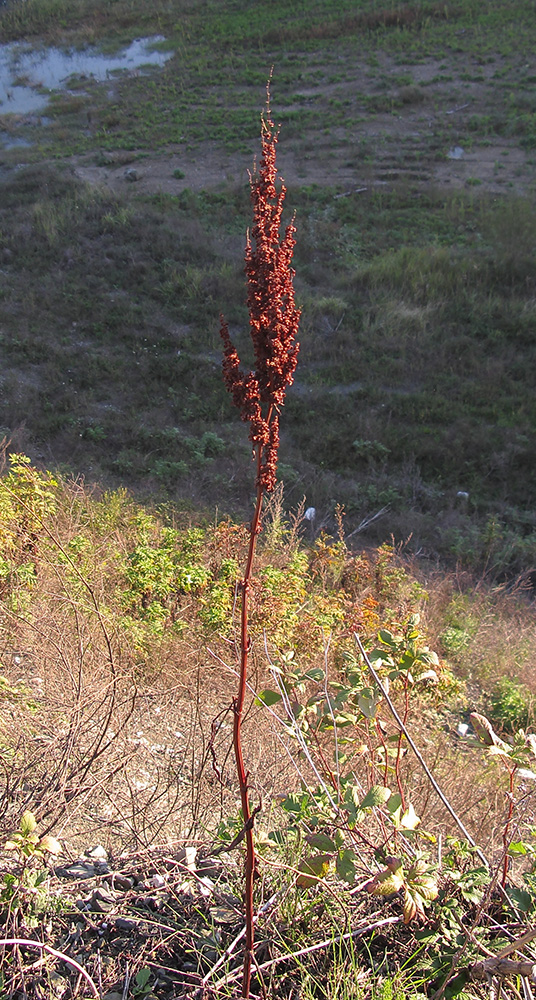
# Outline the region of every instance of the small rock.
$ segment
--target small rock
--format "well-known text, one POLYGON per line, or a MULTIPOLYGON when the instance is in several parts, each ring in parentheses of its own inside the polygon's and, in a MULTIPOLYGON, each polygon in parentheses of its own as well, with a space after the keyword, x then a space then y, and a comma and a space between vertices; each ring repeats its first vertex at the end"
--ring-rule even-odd
POLYGON ((178 851, 176 856, 178 861, 182 863, 190 872, 194 872, 195 870, 197 854, 197 849, 192 846, 182 848, 178 851))
POLYGON ((138 925, 136 921, 128 918, 120 917, 115 918, 115 927, 117 930, 121 930, 129 932, 135 931, 138 925))
POLYGON ((107 862, 103 861, 95 861, 94 863, 95 875, 103 876, 110 873, 110 868, 107 862))
POLYGON ((95 899, 91 901, 89 908, 91 912, 104 914, 109 912, 112 908, 112 904, 101 900, 95 899))
POLYGON ((198 874, 212 878, 217 878, 222 874, 223 866, 221 862, 217 859, 208 857, 200 860, 196 866, 196 870, 198 874))
POLYGON ((150 881, 145 880, 141 879, 136 882, 136 888, 140 891, 149 891, 152 887, 150 881))
POLYGON ((144 903, 150 910, 157 911, 163 908, 164 904, 164 900, 153 896, 148 896, 144 898, 144 903))
POLYGON ((128 182, 135 182, 139 180, 138 172, 133 168, 127 168, 124 172, 124 179, 128 182))
POLYGON ((151 884, 153 888, 159 889, 164 888, 166 884, 166 881, 161 874, 154 874, 151 879, 151 884))
POLYGON ((100 887, 99 887, 93 891, 90 901, 90 909, 92 912, 103 913, 103 914, 109 912, 112 908, 116 901, 115 896, 110 892, 100 887))
POLYGON ((85 856, 94 860, 106 861, 108 857, 108 854, 105 848, 102 845, 98 844, 93 847, 85 851, 85 856))
POLYGON ((100 900, 106 902, 115 903, 116 899, 115 894, 102 887, 99 887, 94 890, 92 894, 92 898, 100 900))
POLYGON ((55 874, 61 877, 64 877, 78 879, 85 879, 94 877, 96 873, 94 864, 87 862, 77 862, 67 866, 60 866, 55 869, 55 874))
POLYGON ((113 889, 117 889, 123 891, 127 891, 134 886, 134 879, 130 877, 119 874, 113 873, 111 879, 111 884, 113 889))

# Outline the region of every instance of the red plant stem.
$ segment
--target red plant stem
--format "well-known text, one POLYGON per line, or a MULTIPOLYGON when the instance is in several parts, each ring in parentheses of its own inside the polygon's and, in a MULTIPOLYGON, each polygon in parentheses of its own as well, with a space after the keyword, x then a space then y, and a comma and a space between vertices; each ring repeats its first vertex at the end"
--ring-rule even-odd
POLYGON ((319 758, 324 768, 324 776, 327 776, 331 783, 332 787, 336 794, 339 804, 341 801, 341 791, 340 784, 334 774, 325 758, 317 733, 312 729, 310 733, 315 742, 315 746, 319 756, 319 758))
POLYGON ((233 700, 234 723, 233 728, 233 742, 241 801, 246 844, 245 883, 245 917, 246 929, 243 966, 242 997, 249 998, 254 942, 254 922, 253 885, 256 868, 256 860, 253 836, 253 820, 250 807, 248 782, 249 772, 246 772, 242 753, 241 730, 247 679, 248 660, 250 645, 248 621, 249 590, 257 537, 260 531, 264 491, 260 478, 260 474, 263 448, 258 444, 257 449, 257 495, 253 518, 251 523, 248 555, 244 575, 241 586, 240 672, 238 694, 233 700))
POLYGON ((514 809, 514 788, 516 768, 509 768, 509 790, 508 794, 509 800, 509 808, 502 836, 504 852, 503 867, 501 884, 503 889, 505 888, 507 879, 509 864, 509 859, 508 852, 510 837, 510 827, 514 809))
MULTIPOLYGON (((401 797, 402 811, 406 812, 406 802, 400 772, 400 767, 402 752, 403 727, 399 731, 397 746, 397 752, 395 766, 395 771, 398 789, 401 797)), ((409 698, 408 679, 406 675, 404 682, 405 703, 403 721, 404 726, 406 726, 409 712, 409 698)))
POLYGON ((388 757, 388 751, 385 739, 382 732, 380 724, 378 719, 376 717, 375 722, 376 731, 382 745, 384 751, 384 755, 383 782, 385 787, 387 787, 388 775, 389 764, 388 757))

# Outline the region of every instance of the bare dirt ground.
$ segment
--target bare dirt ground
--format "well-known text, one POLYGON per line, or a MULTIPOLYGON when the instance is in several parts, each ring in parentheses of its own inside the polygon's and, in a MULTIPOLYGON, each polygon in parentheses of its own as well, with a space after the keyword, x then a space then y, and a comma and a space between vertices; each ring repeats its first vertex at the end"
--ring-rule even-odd
MULTIPOLYGON (((493 77, 503 69, 499 58, 487 65, 456 60, 446 69, 436 58, 414 65, 403 66, 382 54, 378 66, 352 65, 346 58, 339 83, 325 83, 333 67, 327 66, 318 71, 321 84, 296 91, 302 104, 285 105, 285 111, 294 113, 333 101, 348 107, 355 120, 355 127, 333 125, 327 135, 319 129, 304 129, 298 140, 286 134, 278 153, 279 169, 288 186, 316 184, 350 191, 404 181, 448 188, 481 187, 491 193, 526 193, 536 178, 531 155, 521 147, 517 135, 509 139, 493 136, 467 140, 471 121, 491 115, 503 90, 493 77), (410 86, 397 83, 404 77, 413 81, 410 86)), ((140 150, 103 154, 96 160, 95 154, 73 157, 71 162, 79 179, 121 192, 130 186, 138 193, 178 193, 185 188, 197 190, 247 182, 248 161, 243 152, 230 155, 208 139, 191 152, 178 144, 159 155, 140 150), (172 175, 177 168, 186 175, 180 180, 172 175)), ((274 117, 277 117, 277 99, 274 95, 274 117)))
MULTIPOLYGON (((328 166, 317 160, 303 161, 298 153, 287 150, 280 156, 280 171, 288 186, 317 184, 338 187, 349 190, 387 185, 396 180, 420 180, 428 184, 457 189, 480 185, 489 192, 499 194, 507 191, 523 194, 535 177, 524 151, 512 142, 491 139, 487 144, 462 151, 459 159, 449 158, 447 149, 444 159, 419 165, 397 161, 385 148, 385 130, 381 130, 383 151, 378 150, 375 164, 348 166, 348 150, 334 153, 328 166)), ((124 193, 131 184, 135 193, 154 194, 159 192, 176 195, 186 188, 196 191, 224 186, 229 183, 246 183, 248 177, 243 154, 226 155, 208 140, 194 153, 184 153, 178 148, 156 155, 143 155, 141 151, 111 153, 107 164, 97 165, 93 154, 70 158, 75 174, 84 182, 124 193), (177 180, 173 175, 175 169, 183 170, 185 177, 177 180)), ((410 119, 400 119, 391 125, 390 143, 394 147, 408 135, 415 135, 410 119)), ((368 132, 372 140, 381 133, 368 132)))

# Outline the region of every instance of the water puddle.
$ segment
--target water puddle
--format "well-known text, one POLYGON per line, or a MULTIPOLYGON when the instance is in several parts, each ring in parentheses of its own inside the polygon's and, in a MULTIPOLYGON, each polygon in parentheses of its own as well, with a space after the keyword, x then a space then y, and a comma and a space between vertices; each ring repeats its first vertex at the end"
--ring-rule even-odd
POLYGON ((174 54, 169 51, 159 51, 153 47, 164 40, 161 36, 134 40, 129 47, 111 56, 105 55, 92 48, 65 51, 57 48, 34 50, 21 43, 0 44, 0 115, 37 113, 46 108, 51 91, 66 90, 76 81, 78 93, 85 78, 101 82, 122 71, 131 72, 147 66, 162 66, 174 54))
POLYGON ((0 131, 0 144, 4 150, 19 148, 28 148, 33 144, 23 138, 19 138, 0 131))

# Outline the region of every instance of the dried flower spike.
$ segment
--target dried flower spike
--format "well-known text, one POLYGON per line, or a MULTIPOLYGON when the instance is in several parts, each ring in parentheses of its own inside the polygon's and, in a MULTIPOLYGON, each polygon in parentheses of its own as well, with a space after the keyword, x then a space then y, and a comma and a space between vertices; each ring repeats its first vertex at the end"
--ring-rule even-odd
POLYGON ((258 483, 266 493, 275 487, 279 438, 278 417, 280 407, 284 404, 286 389, 292 383, 298 357, 299 345, 296 340, 301 311, 295 305, 293 281, 295 273, 291 266, 295 238, 294 220, 287 226, 284 237, 280 239, 281 219, 286 190, 283 182, 277 191, 276 147, 278 134, 271 117, 268 88, 266 105, 261 128, 262 156, 258 174, 250 175, 250 186, 254 220, 245 251, 245 268, 248 284, 248 300, 250 331, 255 356, 255 372, 245 372, 230 337, 227 325, 222 316, 220 331, 224 347, 223 373, 225 383, 242 417, 250 426, 249 436, 255 450, 260 449, 258 483))

